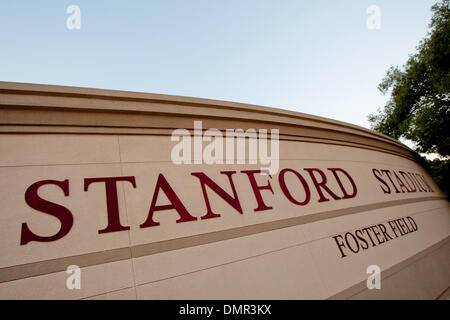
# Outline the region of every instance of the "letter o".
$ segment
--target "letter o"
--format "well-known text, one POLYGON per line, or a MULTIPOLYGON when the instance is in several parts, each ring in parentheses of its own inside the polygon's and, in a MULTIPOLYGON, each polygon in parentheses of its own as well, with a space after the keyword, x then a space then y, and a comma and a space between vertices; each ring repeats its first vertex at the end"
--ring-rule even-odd
POLYGON ((354 253, 358 253, 360 248, 359 247, 358 241, 357 240, 353 234, 349 232, 347 232, 344 237, 348 248, 354 253), (348 239, 348 235, 350 235, 353 239, 356 244, 357 247, 356 252, 349 243, 348 239))
POLYGON ((305 205, 310 201, 311 195, 309 187, 306 181, 299 172, 289 168, 285 168, 280 172, 278 177, 280 186, 283 192, 288 199, 293 203, 299 205, 305 205), (297 201, 291 194, 288 189, 285 182, 284 176, 286 172, 290 172, 294 173, 301 182, 305 191, 305 200, 302 202, 297 201))

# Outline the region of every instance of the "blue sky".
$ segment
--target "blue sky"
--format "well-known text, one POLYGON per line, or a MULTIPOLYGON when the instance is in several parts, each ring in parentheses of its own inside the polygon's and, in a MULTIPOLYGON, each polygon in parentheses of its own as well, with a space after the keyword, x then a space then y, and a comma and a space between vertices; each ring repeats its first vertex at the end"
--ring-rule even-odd
POLYGON ((346 0, 314 1, 286 0, 272 1, 258 0, 191 0, 101 1, 97 0, 47 1, 14 1, 0 1, 0 80, 125 90, 208 98, 248 103, 292 110, 326 117, 368 127, 367 115, 384 106, 386 98, 377 91, 377 86, 389 65, 403 65, 421 39, 426 35, 431 16, 430 8, 437 1, 421 0, 346 0), (81 30, 70 30, 66 27, 67 7, 73 3, 81 8, 81 30), (380 29, 370 31, 365 24, 370 15, 365 11, 371 4, 380 7, 380 29))

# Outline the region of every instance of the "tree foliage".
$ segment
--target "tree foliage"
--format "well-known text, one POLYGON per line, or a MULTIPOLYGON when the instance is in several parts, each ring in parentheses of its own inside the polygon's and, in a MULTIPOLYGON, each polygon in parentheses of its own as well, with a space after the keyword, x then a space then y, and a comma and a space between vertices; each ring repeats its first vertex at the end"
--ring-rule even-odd
POLYGON ((432 18, 427 36, 418 44, 416 54, 410 55, 406 63, 402 68, 396 67, 391 67, 377 88, 384 94, 390 93, 390 98, 386 105, 383 109, 379 109, 377 114, 372 114, 368 116, 372 129, 397 139, 401 137, 411 140, 416 143, 416 151, 423 153, 437 153, 447 158, 450 154, 450 60, 450 13, 449 0, 443 0, 432 7, 432 18))
POLYGON ((432 176, 436 183, 440 188, 443 191, 449 196, 450 196, 450 160, 441 160, 437 158, 432 161, 428 160, 429 170, 432 176))

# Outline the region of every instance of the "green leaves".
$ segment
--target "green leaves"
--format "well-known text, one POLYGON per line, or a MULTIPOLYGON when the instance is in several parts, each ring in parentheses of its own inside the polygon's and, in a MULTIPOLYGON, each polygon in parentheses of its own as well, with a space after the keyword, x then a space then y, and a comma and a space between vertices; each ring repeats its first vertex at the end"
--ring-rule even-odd
POLYGON ((379 109, 377 114, 372 114, 368 116, 372 129, 398 139, 402 137, 409 139, 416 143, 418 152, 429 153, 437 152, 443 156, 450 156, 450 116, 449 112, 450 98, 450 11, 449 0, 443 0, 432 7, 433 16, 430 26, 430 31, 425 39, 421 41, 417 48, 418 52, 410 56, 405 65, 401 68, 391 66, 377 88, 384 94, 390 93, 390 98, 386 105, 383 109, 379 109))
POLYGON ((432 161, 428 161, 430 172, 438 186, 439 186, 441 190, 447 193, 447 195, 450 195, 450 160, 445 160, 435 159, 432 161))

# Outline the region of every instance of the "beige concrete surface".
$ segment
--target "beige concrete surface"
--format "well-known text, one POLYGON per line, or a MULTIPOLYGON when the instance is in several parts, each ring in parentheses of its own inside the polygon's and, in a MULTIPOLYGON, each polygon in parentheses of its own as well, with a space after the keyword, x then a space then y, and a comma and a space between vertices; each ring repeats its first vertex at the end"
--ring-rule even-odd
MULTIPOLYGON (((390 138, 353 125, 318 117, 270 108, 203 99, 91 89, 0 82, 0 276, 0 299, 396 299, 435 299, 442 295, 450 284, 448 240, 450 233, 450 204, 410 149, 390 138), (242 170, 261 169, 261 164, 237 164, 173 164, 170 157, 174 142, 169 139, 173 129, 185 128, 192 132, 194 120, 202 120, 204 129, 217 128, 223 132, 228 128, 280 129, 279 167, 293 169, 303 176, 310 191, 310 201, 305 205, 295 204, 287 198, 279 182, 279 174, 254 176, 259 186, 269 183, 274 191, 260 190, 264 203, 273 209, 254 212, 258 203, 248 177, 242 170), (405 217, 412 217, 417 224, 418 230, 342 258, 333 236, 405 217), (26 222, 33 233, 43 236, 54 235, 62 224, 56 217, 31 208, 25 201, 26 189, 38 180, 67 180, 69 184, 68 196, 57 185, 43 185, 37 193, 41 198, 68 208, 73 217, 73 225, 68 234, 56 241, 21 244, 21 225, 26 222), (195 221, 176 223, 180 216, 175 209, 156 211, 153 218, 160 226, 140 228, 148 216, 158 178, 161 173, 195 221), (84 178, 134 176, 137 188, 127 181, 117 183, 117 199, 120 222, 130 230, 99 234, 108 224, 105 183, 93 183, 84 191, 84 178), (373 169, 421 174, 433 191, 399 192, 383 193, 383 186, 373 173, 373 169), (343 168, 358 187, 355 197, 336 200, 322 189, 328 201, 322 201, 307 168, 318 168, 325 173, 328 188, 343 198, 341 187, 328 168, 343 168), (207 186, 206 193, 212 209, 221 217, 202 219, 208 208, 199 181, 192 173, 203 172, 228 194, 234 196, 229 180, 221 171, 236 171, 232 179, 242 210, 242 214, 207 186), (65 271, 68 265, 81 266, 81 289, 67 290, 66 281, 69 276, 65 271), (381 269, 381 290, 369 290, 366 285, 368 265, 378 265, 381 269)), ((285 183, 294 199, 305 199, 305 189, 294 174, 286 174, 285 183)), ((170 199, 160 190, 156 205, 168 205, 170 199)), ((341 175, 342 187, 347 191, 352 189, 352 183, 341 175)))

